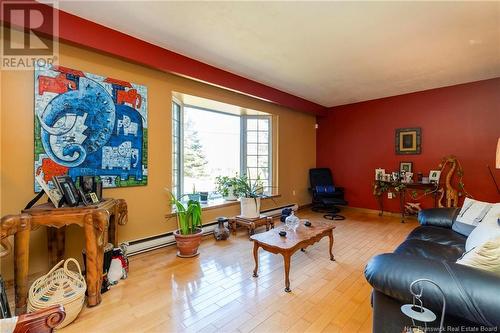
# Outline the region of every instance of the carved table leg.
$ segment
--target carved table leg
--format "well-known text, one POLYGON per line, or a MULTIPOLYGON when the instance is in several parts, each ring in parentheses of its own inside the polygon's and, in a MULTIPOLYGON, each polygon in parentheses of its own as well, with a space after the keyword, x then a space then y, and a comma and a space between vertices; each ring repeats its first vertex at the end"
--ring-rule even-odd
POLYGON ((101 295, 100 293, 102 280, 103 258, 103 250, 106 233, 105 230, 108 228, 109 218, 108 212, 101 210, 85 216, 85 221, 84 225, 86 249, 86 278, 87 282, 88 304, 90 307, 98 305, 101 301, 101 295))
POLYGON ((236 235, 236 221, 233 219, 229 221, 230 227, 232 231, 233 235, 236 235))
POLYGON ((117 238, 117 222, 119 218, 117 215, 117 211, 115 209, 115 212, 110 216, 108 233, 108 237, 106 238, 107 242, 111 243, 114 247, 118 247, 117 238))
POLYGON ((48 256, 49 264, 49 269, 54 266, 64 258, 65 248, 65 240, 66 226, 62 226, 61 228, 47 227, 48 256))
POLYGON ((400 203, 401 219, 401 223, 405 223, 405 196, 406 192, 405 189, 402 189, 400 193, 400 203))
POLYGON ((333 234, 333 230, 330 230, 328 234, 329 240, 329 249, 330 259, 331 261, 335 261, 335 259, 332 250, 333 252, 333 245, 334 241, 333 234))
POLYGON ((253 277, 258 277, 258 262, 259 260, 258 256, 258 252, 259 246, 257 241, 254 241, 253 255, 254 257, 255 265, 253 273, 253 277))
POLYGON ((288 253, 283 253, 284 262, 285 280, 285 292, 291 292, 290 285, 289 275, 290 269, 290 254, 288 253))
POLYGON ((248 234, 249 237, 255 234, 255 229, 256 227, 254 223, 252 223, 254 222, 250 223, 248 229, 249 227, 248 234))
POLYGON ((26 313, 27 309, 28 282, 29 260, 29 247, 31 227, 30 224, 30 217, 21 217, 20 220, 17 231, 14 236, 14 265, 15 287, 15 307, 16 305, 15 313, 18 315, 26 313))

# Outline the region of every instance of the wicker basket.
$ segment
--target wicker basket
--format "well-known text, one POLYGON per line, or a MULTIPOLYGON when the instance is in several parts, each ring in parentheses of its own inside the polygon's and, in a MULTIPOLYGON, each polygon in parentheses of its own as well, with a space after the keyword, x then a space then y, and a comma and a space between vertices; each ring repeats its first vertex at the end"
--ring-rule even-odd
POLYGON ((55 304, 60 304, 64 306, 66 314, 66 319, 56 328, 61 328, 71 323, 78 315, 83 307, 85 299, 86 283, 84 277, 82 276, 80 266, 75 259, 70 258, 65 261, 63 260, 56 265, 45 275, 37 279, 30 288, 29 293, 28 311, 33 312, 40 309, 44 309, 55 304), (68 269, 68 265, 71 261, 76 265, 78 272, 72 271, 68 269))

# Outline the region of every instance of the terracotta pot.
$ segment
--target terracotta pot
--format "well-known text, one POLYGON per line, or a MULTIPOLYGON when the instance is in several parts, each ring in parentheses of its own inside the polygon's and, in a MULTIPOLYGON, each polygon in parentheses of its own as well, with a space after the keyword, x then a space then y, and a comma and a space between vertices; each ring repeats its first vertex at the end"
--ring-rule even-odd
POLYGON ((179 230, 175 231, 174 235, 177 245, 178 251, 177 256, 184 258, 194 257, 198 255, 198 249, 202 239, 202 229, 200 228, 196 230, 196 233, 192 234, 184 235, 180 234, 179 230))

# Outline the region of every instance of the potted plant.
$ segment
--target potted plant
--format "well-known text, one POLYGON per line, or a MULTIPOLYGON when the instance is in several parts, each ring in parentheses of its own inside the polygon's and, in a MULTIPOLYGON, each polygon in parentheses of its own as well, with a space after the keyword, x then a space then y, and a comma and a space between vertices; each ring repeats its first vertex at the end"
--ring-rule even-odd
POLYGON ((264 194, 264 188, 262 182, 259 177, 253 182, 245 175, 241 175, 241 176, 234 178, 235 184, 235 194, 240 198, 241 210, 240 216, 248 218, 256 218, 260 216, 260 201, 262 197, 266 197, 264 194))
POLYGON ((173 233, 177 244, 178 251, 177 256, 185 258, 190 257, 198 256, 198 249, 202 238, 201 207, 199 202, 194 200, 189 200, 185 206, 181 201, 179 201, 171 192, 171 203, 175 206, 178 225, 178 229, 173 233))
POLYGON ((230 201, 235 201, 237 200, 237 196, 235 194, 235 188, 236 178, 234 177, 223 176, 220 176, 216 177, 216 192, 222 195, 225 200, 230 201))

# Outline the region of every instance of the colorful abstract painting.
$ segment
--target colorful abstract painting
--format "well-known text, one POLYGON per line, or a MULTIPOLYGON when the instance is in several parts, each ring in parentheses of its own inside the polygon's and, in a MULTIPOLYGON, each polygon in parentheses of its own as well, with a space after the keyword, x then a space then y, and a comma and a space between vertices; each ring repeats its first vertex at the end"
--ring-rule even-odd
MULTIPOLYGON (((107 77, 100 76, 59 66, 54 66, 49 68, 35 68, 35 133, 34 137, 35 145, 34 167, 35 175, 42 175, 46 182, 51 181, 53 176, 68 174, 75 180, 78 175, 100 176, 104 188, 147 185, 147 87, 107 77)), ((42 190, 35 180, 35 192, 42 190)))

